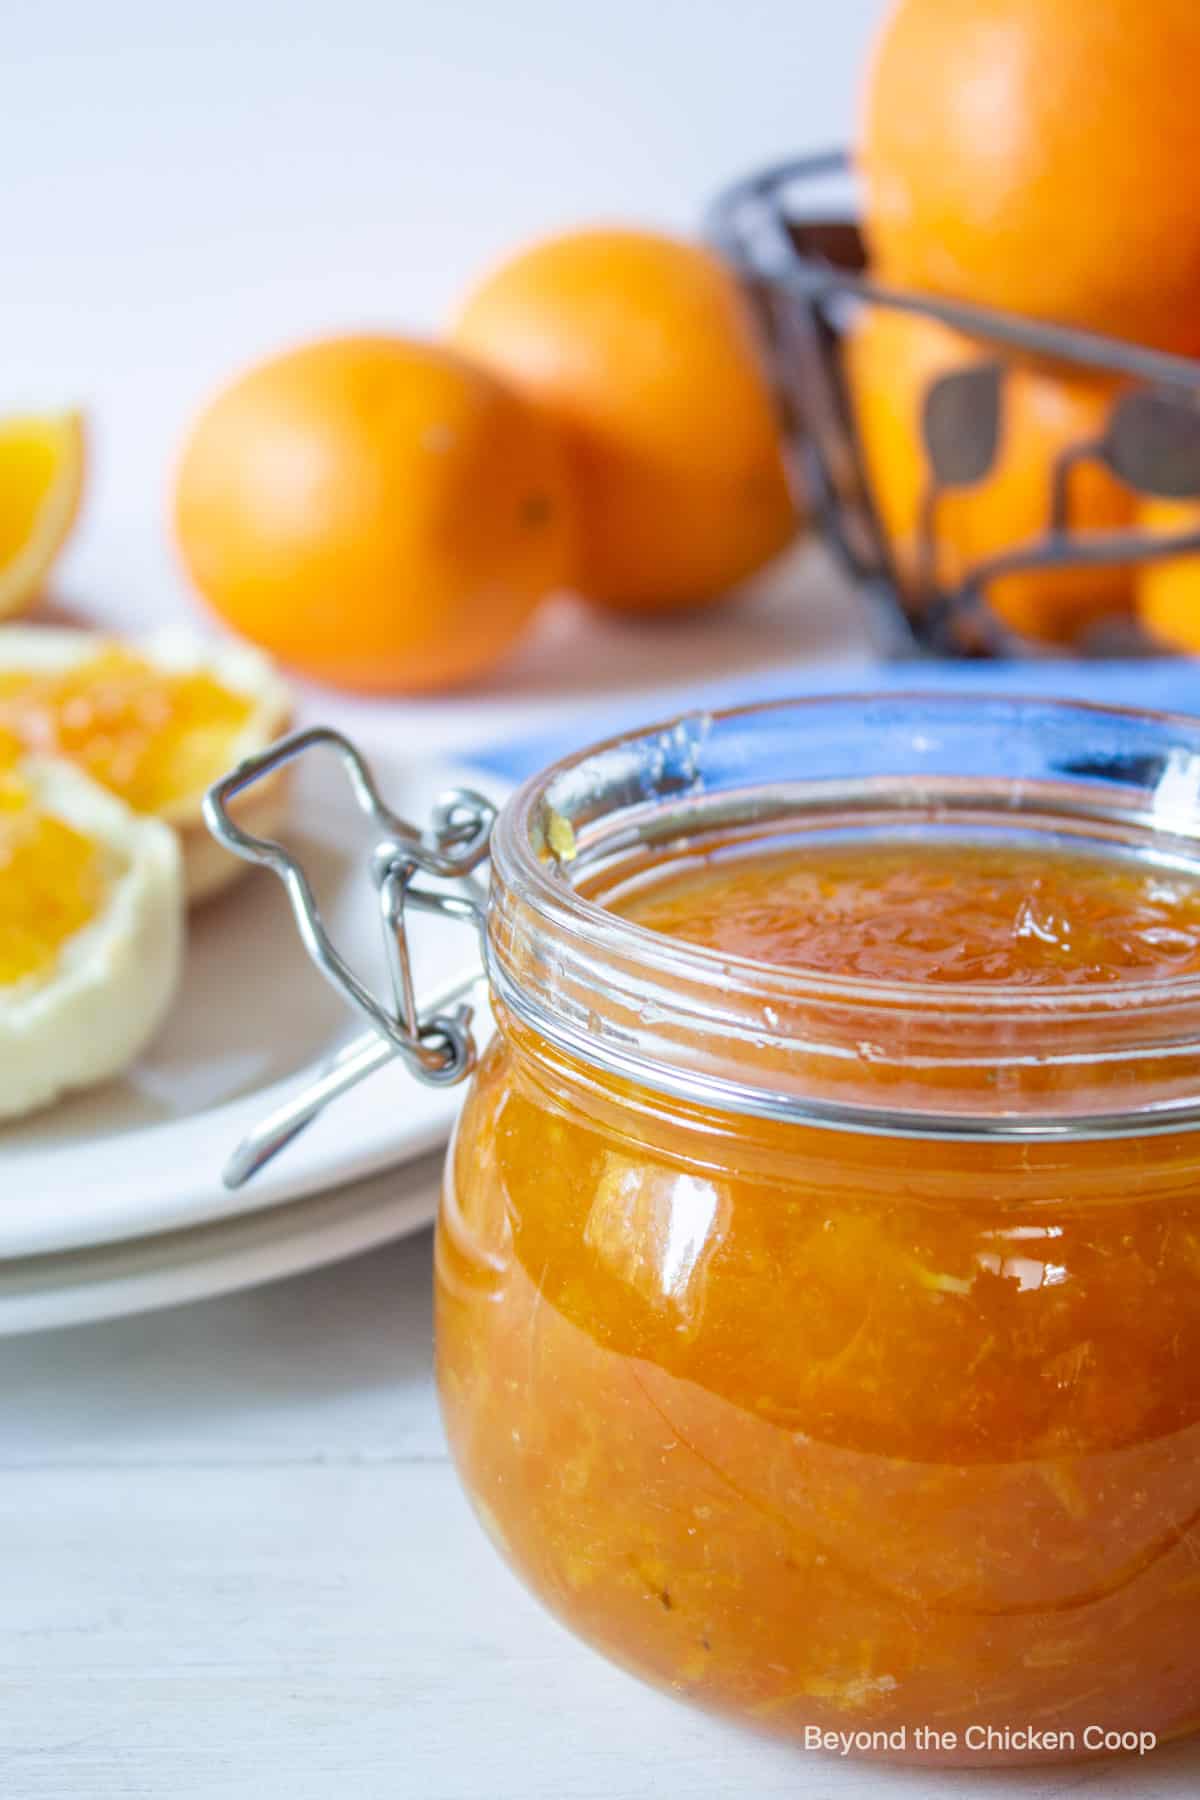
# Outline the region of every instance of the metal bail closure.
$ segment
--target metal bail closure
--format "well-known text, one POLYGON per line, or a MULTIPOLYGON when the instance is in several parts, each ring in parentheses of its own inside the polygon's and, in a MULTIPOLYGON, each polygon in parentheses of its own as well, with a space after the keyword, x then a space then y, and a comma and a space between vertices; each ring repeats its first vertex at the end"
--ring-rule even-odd
POLYGON ((268 1162, 334 1099, 395 1056, 415 1077, 431 1086, 454 1086, 473 1071, 477 1052, 471 1025, 473 1009, 463 998, 482 978, 482 964, 432 995, 424 1008, 416 995, 409 949, 407 914, 409 907, 463 921, 483 935, 487 891, 474 875, 487 858, 496 808, 478 792, 456 788, 440 798, 425 832, 392 812, 383 799, 366 759, 346 737, 331 728, 317 727, 296 732, 238 765, 207 792, 202 810, 210 833, 236 857, 269 868, 283 883, 305 952, 328 983, 371 1022, 372 1031, 329 1058, 303 1088, 253 1131, 234 1152, 223 1174, 226 1186, 239 1187, 268 1162), (380 1001, 353 971, 332 942, 304 868, 282 843, 247 832, 230 816, 229 805, 238 796, 310 750, 331 748, 343 763, 356 804, 380 833, 370 860, 391 987, 390 1006, 380 1001), (418 885, 421 876, 460 884, 456 893, 418 885))

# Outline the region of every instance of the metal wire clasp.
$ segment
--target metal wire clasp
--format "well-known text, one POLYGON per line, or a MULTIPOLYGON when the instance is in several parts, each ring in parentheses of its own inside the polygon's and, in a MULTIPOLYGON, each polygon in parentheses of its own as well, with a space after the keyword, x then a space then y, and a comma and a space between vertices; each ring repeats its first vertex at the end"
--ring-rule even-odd
POLYGON ((431 1010, 420 1009, 412 972, 407 921, 408 908, 462 920, 483 934, 487 891, 473 876, 487 858, 496 807, 476 791, 456 788, 440 798, 425 832, 392 812, 383 799, 367 761, 347 738, 331 728, 317 727, 296 732, 238 765, 207 792, 202 809, 211 834, 237 857, 269 868, 283 882, 306 954, 331 986, 370 1021, 373 1037, 343 1048, 312 1081, 241 1144, 224 1172, 227 1185, 239 1186, 268 1161, 335 1097, 395 1055, 415 1077, 432 1086, 453 1086, 472 1072, 476 1058, 471 1006, 459 998, 480 978, 478 969, 435 996, 431 1010), (369 864, 377 901, 391 989, 390 1007, 375 996, 344 959, 330 938, 309 880, 295 856, 279 841, 253 835, 232 818, 229 804, 248 789, 316 747, 331 749, 340 757, 358 808, 380 832, 369 864), (457 893, 419 885, 419 877, 459 883, 457 893))

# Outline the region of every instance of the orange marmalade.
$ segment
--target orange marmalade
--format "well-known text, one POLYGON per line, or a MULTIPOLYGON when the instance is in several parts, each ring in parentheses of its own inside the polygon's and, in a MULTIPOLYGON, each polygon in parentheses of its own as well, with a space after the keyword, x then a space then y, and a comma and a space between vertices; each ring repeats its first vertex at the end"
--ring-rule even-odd
MULTIPOLYGON (((951 754, 977 770, 986 723, 1024 754, 1010 715, 915 724, 910 745, 879 702, 886 773, 806 814, 808 746, 770 724, 771 771, 738 825, 724 792, 718 830, 696 832, 711 737, 675 773, 672 743, 598 753, 624 822, 613 853, 588 850, 601 812, 589 763, 519 797, 495 833, 489 964, 498 1031, 478 1070, 451 1150, 437 1240, 438 1378, 451 1447, 482 1522, 513 1568, 569 1627, 628 1669, 692 1702, 797 1742, 905 1760, 963 1763, 1052 1760, 1162 1742, 1200 1727, 1200 1136, 1195 1129, 1200 1005, 1200 868, 1185 830, 1200 783, 1200 727, 1185 759, 1147 730, 1126 753, 1123 715, 1050 722, 1045 794, 959 774, 951 754), (646 792, 667 794, 656 840, 646 792), (950 772, 930 777, 930 741, 950 772)), ((709 780, 743 781, 744 739, 765 727, 725 714, 739 738, 709 780)), ((851 766, 853 729, 831 703, 822 728, 851 766)))
POLYGON ((737 859, 709 858, 610 904, 647 927, 726 953, 784 967, 851 976, 917 982, 1035 985, 1155 981, 1200 970, 1200 885, 1195 874, 1047 848, 970 846, 924 843, 916 854, 910 846, 851 843, 737 859))

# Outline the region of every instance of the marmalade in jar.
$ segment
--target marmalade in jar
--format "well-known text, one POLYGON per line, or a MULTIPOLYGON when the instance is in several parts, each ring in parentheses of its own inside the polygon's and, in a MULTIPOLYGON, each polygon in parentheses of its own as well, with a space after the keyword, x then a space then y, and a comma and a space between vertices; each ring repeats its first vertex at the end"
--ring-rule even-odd
MULTIPOLYGON (((660 1091, 559 1047, 499 998, 497 1035, 474 1081, 451 1153, 437 1243, 439 1382, 451 1447, 482 1521, 511 1564, 556 1615, 617 1662, 685 1698, 804 1744, 817 1732, 847 1733, 865 1753, 965 1763, 1089 1755, 1127 1734, 1181 1735, 1200 1725, 1200 1137, 1181 1129, 1104 1140, 1083 1132, 1022 1141, 967 1133, 837 1129, 660 1091)), ((1069 845, 835 834, 812 842, 663 855, 593 897, 632 926, 727 960, 732 983, 752 964, 860 985, 861 1035, 842 1053, 861 1097, 901 1105, 925 1065, 896 994, 945 1000, 949 1050, 928 1079, 960 1105, 1002 1097, 1018 1025, 998 1006, 988 1051, 953 1052, 957 1000, 1014 995, 1023 1003, 1022 1094, 1039 1092, 1039 1024, 1081 991, 1101 1009, 1136 987, 1141 1010, 1200 972, 1200 879, 1181 862, 1069 845)), ((1136 1079, 1140 1062, 1114 1055, 1112 1081, 1136 1079)), ((1047 1089, 1075 1080, 1069 1066, 1045 1072, 1047 1089)))

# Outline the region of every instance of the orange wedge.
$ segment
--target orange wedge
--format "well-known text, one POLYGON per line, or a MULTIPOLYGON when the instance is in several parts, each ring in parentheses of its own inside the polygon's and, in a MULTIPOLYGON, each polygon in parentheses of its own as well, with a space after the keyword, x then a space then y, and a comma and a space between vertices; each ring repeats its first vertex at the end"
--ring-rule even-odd
POLYGON ((0 618, 19 614, 35 600, 74 523, 82 493, 85 461, 84 421, 77 411, 43 416, 27 415, 0 419, 0 618))

